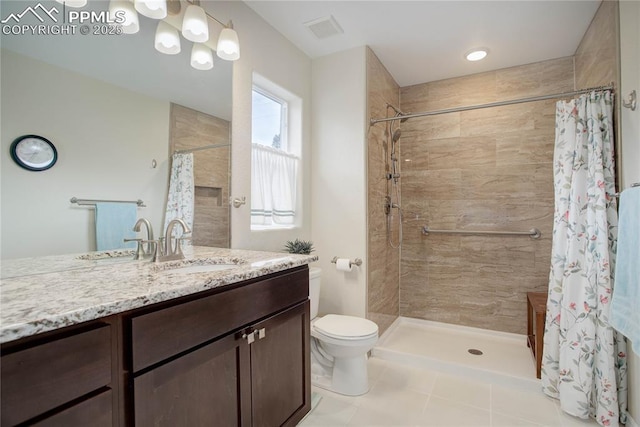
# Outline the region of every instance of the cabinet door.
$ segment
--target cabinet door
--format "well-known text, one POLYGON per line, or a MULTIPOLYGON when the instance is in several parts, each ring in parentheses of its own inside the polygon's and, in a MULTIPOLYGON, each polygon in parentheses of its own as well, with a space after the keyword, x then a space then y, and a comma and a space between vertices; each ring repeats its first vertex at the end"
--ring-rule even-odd
POLYGON ((309 302, 307 301, 253 326, 257 330, 256 341, 250 346, 251 353, 252 410, 254 427, 295 426, 310 409, 310 366, 309 337, 310 331, 309 302), (260 332, 264 328, 264 336, 260 339, 260 332))
POLYGON ((205 426, 209 425, 226 426, 250 426, 251 411, 249 347, 246 341, 235 335, 229 335, 134 378, 134 414, 136 426, 205 426))

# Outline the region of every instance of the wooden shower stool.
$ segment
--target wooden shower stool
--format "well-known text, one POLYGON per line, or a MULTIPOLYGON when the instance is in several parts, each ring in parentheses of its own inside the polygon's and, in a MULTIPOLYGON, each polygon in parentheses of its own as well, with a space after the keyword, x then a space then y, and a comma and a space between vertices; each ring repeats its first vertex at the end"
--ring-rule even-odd
POLYGON ((547 293, 543 292, 527 292, 527 346, 530 347, 536 364, 536 375, 539 380, 541 377, 541 366, 543 350, 543 338, 545 325, 545 321, 547 297, 547 293), (535 315, 535 322, 534 321, 534 313, 535 315), (535 332, 534 329, 534 323, 535 325, 535 332))

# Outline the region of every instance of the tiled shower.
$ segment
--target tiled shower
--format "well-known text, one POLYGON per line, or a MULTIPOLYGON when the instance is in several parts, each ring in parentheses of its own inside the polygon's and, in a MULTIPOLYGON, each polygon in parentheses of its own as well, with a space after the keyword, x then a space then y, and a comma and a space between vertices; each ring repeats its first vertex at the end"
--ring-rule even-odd
MULTIPOLYGON (((370 264, 368 272, 368 317, 378 323, 382 334, 397 317, 401 316, 521 334, 526 332, 526 292, 547 290, 553 216, 553 190, 552 169, 555 128, 555 101, 550 100, 411 119, 401 124, 402 136, 399 141, 401 172, 400 187, 403 216, 403 245, 395 250, 388 244, 387 221, 384 211, 384 197, 388 194, 390 183, 385 176, 388 171, 388 140, 384 123, 371 126, 368 135, 368 241, 370 264), (426 225, 436 229, 526 231, 535 227, 543 233, 538 241, 525 236, 490 236, 422 235, 421 228, 426 225)), ((420 112, 556 93, 615 83, 618 75, 616 57, 617 2, 603 2, 574 56, 400 88, 372 51, 367 52, 368 117, 384 117, 387 102, 406 112, 420 112)), ((391 233, 398 234, 398 222, 393 219, 391 233)))

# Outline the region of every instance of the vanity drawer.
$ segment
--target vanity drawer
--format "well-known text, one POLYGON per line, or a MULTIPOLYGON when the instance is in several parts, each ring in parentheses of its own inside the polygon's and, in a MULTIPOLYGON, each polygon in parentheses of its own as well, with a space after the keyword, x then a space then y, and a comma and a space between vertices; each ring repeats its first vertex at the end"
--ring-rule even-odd
POLYGON ((230 285, 228 290, 220 289, 217 293, 137 316, 131 317, 132 370, 136 372, 191 348, 237 329, 252 322, 307 299, 308 295, 308 270, 306 266, 287 273, 257 281, 251 281, 244 285, 236 286, 230 285))
POLYGON ((112 400, 112 390, 106 390, 100 394, 83 401, 39 422, 37 422, 32 426, 42 427, 75 426, 109 427, 113 426, 112 400))
POLYGON ((102 323, 90 330, 59 338, 52 337, 51 341, 34 345, 2 356, 1 361, 1 421, 3 427, 18 424, 110 384, 111 380, 111 326, 102 323))

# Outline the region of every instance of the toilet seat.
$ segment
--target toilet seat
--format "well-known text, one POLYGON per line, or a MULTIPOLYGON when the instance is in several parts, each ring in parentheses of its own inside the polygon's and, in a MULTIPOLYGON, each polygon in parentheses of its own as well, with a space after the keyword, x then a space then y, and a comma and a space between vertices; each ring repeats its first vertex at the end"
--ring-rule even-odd
POLYGON ((366 319, 352 316, 330 314, 316 320, 313 324, 313 327, 318 333, 331 338, 343 340, 358 340, 367 339, 378 335, 378 327, 376 323, 366 319))

